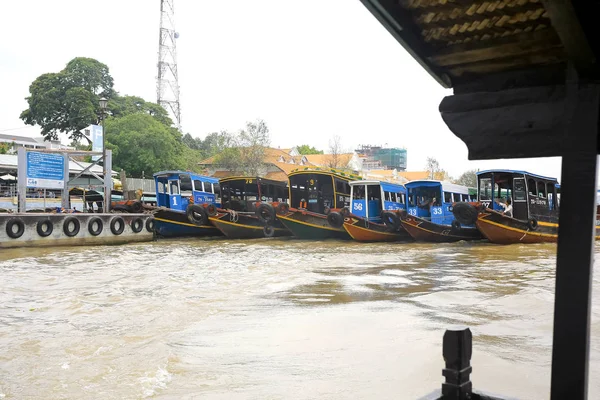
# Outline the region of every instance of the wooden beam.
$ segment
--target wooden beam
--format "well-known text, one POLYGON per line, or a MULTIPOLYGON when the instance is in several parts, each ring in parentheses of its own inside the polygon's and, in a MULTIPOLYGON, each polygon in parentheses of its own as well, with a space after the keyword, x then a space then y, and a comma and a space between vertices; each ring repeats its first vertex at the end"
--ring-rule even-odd
POLYGON ((596 61, 596 57, 591 48, 577 17, 576 13, 570 0, 541 0, 548 13, 551 23, 560 38, 575 69, 582 72, 586 72, 592 69, 596 61))
POLYGON ((561 156, 564 151, 563 135, 567 121, 564 114, 565 84, 554 86, 530 87, 513 89, 496 92, 465 93, 444 98, 440 105, 440 111, 443 119, 452 132, 466 144, 469 151, 469 159, 481 160, 486 159, 540 157, 561 156))
POLYGON ((451 66, 492 60, 500 58, 509 58, 542 51, 546 49, 554 49, 558 47, 562 47, 560 40, 554 31, 550 29, 543 29, 537 31, 529 32, 502 38, 476 41, 468 43, 449 46, 438 52, 434 55, 428 58, 434 64, 440 66, 451 66))

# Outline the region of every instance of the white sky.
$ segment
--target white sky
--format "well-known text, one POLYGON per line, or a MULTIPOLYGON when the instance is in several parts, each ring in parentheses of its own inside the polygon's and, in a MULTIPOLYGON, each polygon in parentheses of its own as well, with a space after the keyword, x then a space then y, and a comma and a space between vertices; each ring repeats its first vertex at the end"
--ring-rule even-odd
MULTIPOLYGON (((453 177, 470 168, 502 168, 523 169, 543 175, 560 177, 560 158, 518 160, 468 161, 466 146, 450 132, 440 117, 438 106, 443 97, 453 93, 440 87, 403 49, 358 0, 226 0, 175 0, 177 29, 180 34, 177 45, 183 131, 202 138, 208 133, 222 129, 237 130, 247 121, 262 117, 270 128, 273 147, 288 147, 306 143, 327 150, 329 137, 340 135, 346 148, 352 149, 359 144, 377 144, 408 148, 408 170, 424 170, 426 157, 433 156, 453 177)), ((0 97, 0 133, 33 136, 39 134, 39 128, 25 126, 18 116, 25 107, 29 84, 42 73, 60 71, 74 56, 92 57, 108 65, 119 93, 139 96, 156 102, 156 69, 158 45, 159 0, 115 0, 93 1, 71 0, 4 1, 0 15, 0 74, 2 93, 0 97)))

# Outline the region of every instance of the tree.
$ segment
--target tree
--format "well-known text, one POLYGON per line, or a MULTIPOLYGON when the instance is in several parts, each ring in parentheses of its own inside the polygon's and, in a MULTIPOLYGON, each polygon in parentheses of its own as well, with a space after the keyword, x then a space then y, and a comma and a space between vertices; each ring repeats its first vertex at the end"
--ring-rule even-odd
POLYGON ((426 171, 428 171, 429 179, 435 180, 439 180, 441 181, 450 179, 450 177, 446 171, 441 168, 438 161, 434 158, 428 157, 426 161, 426 171))
POLYGON ((148 114, 142 113, 134 113, 118 118, 109 117, 105 122, 107 147, 113 151, 113 162, 114 168, 123 169, 134 175, 141 175, 141 171, 150 172, 155 172, 168 169, 180 169, 185 163, 183 156, 186 147, 172 135, 170 128, 161 123, 148 114))
POLYGON ((201 139, 192 137, 189 133, 186 133, 182 138, 182 142, 189 148, 195 150, 200 150, 202 145, 202 141, 201 139))
POLYGON ((0 143, 0 154, 9 154, 13 152, 14 152, 14 143, 0 143))
POLYGON ((325 153, 321 150, 318 150, 314 147, 310 146, 306 144, 304 144, 296 147, 299 154, 304 155, 318 154, 322 154, 325 153))
POLYGON ((454 183, 462 185, 467 187, 476 188, 477 186, 477 175, 476 177, 477 170, 473 169, 471 170, 466 171, 457 179, 456 179, 454 183))
POLYGON ((116 94, 108 101, 108 109, 111 116, 118 118, 127 115, 137 113, 144 113, 150 115, 154 118, 168 127, 172 127, 173 123, 166 109, 158 104, 146 101, 140 97, 134 96, 120 96, 116 94))
POLYGON ((113 80, 106 65, 94 59, 80 57, 72 59, 60 73, 44 73, 34 80, 29 89, 30 96, 26 98, 29 107, 21 113, 20 117, 27 125, 39 125, 42 129, 41 133, 46 140, 58 140, 58 132, 66 132, 70 138, 79 140, 83 137, 82 130, 92 124, 98 123, 100 110, 98 100, 102 97, 110 98, 114 97, 113 80))
POLYGON ((346 166, 343 163, 341 155, 343 154, 342 143, 341 137, 338 135, 334 135, 329 141, 329 157, 326 163, 326 166, 332 168, 342 168, 346 166))
POLYGON ((207 135, 200 146, 200 150, 204 157, 211 157, 216 155, 222 152, 227 148, 236 146, 236 139, 235 135, 227 131, 222 131, 218 132, 214 132, 207 135))
POLYGON ((251 176, 259 175, 264 165, 265 149, 270 143, 269 129, 263 120, 258 120, 255 122, 247 122, 245 129, 240 130, 237 135, 221 137, 230 141, 230 147, 227 147, 215 156, 215 164, 227 169, 227 170, 242 173, 251 176))

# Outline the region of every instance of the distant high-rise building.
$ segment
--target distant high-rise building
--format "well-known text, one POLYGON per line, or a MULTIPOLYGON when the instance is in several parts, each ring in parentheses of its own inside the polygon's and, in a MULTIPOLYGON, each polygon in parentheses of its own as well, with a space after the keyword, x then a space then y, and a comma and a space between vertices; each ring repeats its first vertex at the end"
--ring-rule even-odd
POLYGON ((360 145, 358 149, 355 150, 363 160, 363 170, 382 169, 395 169, 399 171, 405 171, 407 168, 407 150, 402 148, 389 148, 380 146, 360 145))

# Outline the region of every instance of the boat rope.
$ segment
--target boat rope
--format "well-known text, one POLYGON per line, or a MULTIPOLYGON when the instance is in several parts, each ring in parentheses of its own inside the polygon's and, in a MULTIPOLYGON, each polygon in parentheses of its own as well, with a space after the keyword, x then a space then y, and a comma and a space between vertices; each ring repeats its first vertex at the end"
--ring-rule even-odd
POLYGON ((239 216, 237 212, 233 210, 228 210, 230 214, 230 222, 237 223, 239 218, 239 216))

